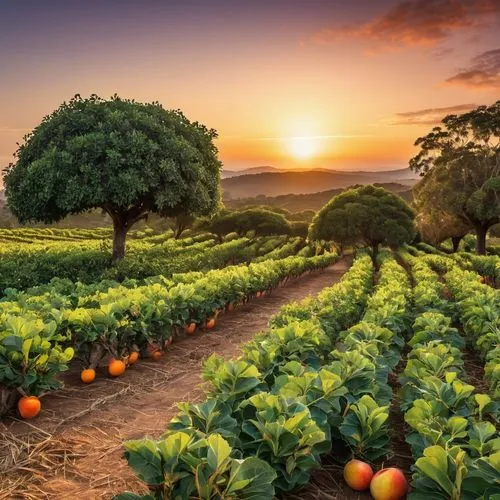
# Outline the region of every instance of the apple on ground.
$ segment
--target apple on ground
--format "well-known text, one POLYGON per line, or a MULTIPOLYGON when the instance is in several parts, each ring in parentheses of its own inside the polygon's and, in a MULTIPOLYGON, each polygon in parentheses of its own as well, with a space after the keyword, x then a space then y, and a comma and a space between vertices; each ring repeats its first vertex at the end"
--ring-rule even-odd
POLYGON ((347 484, 354 490, 359 491, 363 491, 368 489, 373 476, 373 470, 369 464, 356 459, 352 459, 344 466, 344 478, 347 484))
POLYGON ((380 470, 374 475, 370 485, 370 492, 374 500, 399 500, 403 498, 407 492, 408 488, 408 485, 405 477, 401 470, 396 468, 386 468, 380 470))

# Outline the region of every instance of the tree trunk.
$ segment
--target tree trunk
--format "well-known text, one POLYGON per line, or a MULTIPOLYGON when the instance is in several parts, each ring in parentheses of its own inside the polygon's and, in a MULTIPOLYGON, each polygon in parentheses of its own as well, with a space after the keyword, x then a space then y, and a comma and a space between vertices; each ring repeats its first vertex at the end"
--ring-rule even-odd
POLYGON ((476 242, 476 253, 479 255, 485 255, 486 251, 486 235, 488 230, 488 226, 476 226, 476 229, 475 227, 477 241, 476 242))
POLYGON ((178 226, 176 231, 175 233, 175 237, 173 238, 177 239, 175 240, 180 239, 180 238, 185 229, 185 227, 183 226, 178 226))
POLYGON ((451 237, 453 252, 454 253, 458 251, 459 247, 459 245, 463 237, 461 236, 453 236, 455 237, 451 237))
POLYGON ((115 263, 119 261, 124 258, 125 254, 125 246, 126 238, 128 230, 128 225, 122 221, 114 220, 113 225, 114 230, 113 237, 113 243, 112 262, 115 263))
POLYGON ((378 253, 379 249, 379 245, 378 243, 374 243, 373 245, 372 243, 372 258, 375 269, 378 269, 377 260, 378 253))

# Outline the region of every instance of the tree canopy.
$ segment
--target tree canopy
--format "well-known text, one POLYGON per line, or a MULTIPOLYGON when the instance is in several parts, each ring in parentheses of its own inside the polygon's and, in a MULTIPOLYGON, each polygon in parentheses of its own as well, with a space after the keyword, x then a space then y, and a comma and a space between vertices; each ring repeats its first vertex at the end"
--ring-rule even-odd
POLYGON ((434 128, 430 133, 416 140, 415 145, 420 147, 420 152, 410 160, 410 167, 424 177, 413 190, 416 207, 423 213, 434 211, 446 213, 459 220, 464 225, 475 229, 477 237, 477 253, 485 254, 486 235, 489 228, 500 221, 500 100, 490 106, 481 106, 470 112, 459 115, 450 115, 442 120, 442 125, 434 128))
POLYGON ((291 230, 290 224, 283 215, 272 211, 261 209, 252 208, 247 210, 227 212, 223 212, 211 220, 205 228, 221 237, 234 231, 240 235, 244 235, 251 231, 256 236, 283 235, 290 234, 291 230))
POLYGON ((166 110, 158 103, 144 104, 114 96, 107 101, 93 94, 87 99, 77 95, 45 118, 25 139, 16 154, 16 161, 7 168, 4 177, 8 205, 16 217, 22 222, 54 223, 67 216, 100 207, 110 215, 114 226, 113 259, 118 260, 124 256, 126 234, 132 225, 152 212, 169 218, 184 214, 195 216, 213 213, 220 204, 220 164, 213 141, 217 136, 215 131, 195 122, 190 122, 180 111, 166 110))
POLYGON ((417 228, 423 241, 427 242, 433 245, 437 245, 448 239, 451 239, 454 251, 457 251, 461 239, 471 230, 470 226, 466 224, 461 220, 449 213, 434 209, 428 209, 417 214, 416 220, 417 228))
POLYGON ((310 239, 333 241, 341 245, 366 245, 372 249, 372 256, 375 261, 380 244, 393 247, 397 247, 412 240, 415 234, 414 225, 414 214, 410 207, 399 197, 384 189, 369 185, 346 191, 332 198, 318 213, 314 218, 309 230, 310 239))

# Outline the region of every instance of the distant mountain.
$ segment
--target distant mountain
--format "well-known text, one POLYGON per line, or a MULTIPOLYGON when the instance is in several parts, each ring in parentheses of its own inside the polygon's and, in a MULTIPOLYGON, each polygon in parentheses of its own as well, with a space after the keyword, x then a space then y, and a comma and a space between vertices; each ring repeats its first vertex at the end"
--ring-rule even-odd
MULTIPOLYGON (((289 194, 276 196, 272 196, 259 195, 255 197, 243 198, 224 201, 226 207, 232 209, 239 209, 250 206, 257 206, 261 205, 276 208, 283 208, 293 213, 308 210, 318 211, 324 205, 334 196, 339 194, 346 189, 339 188, 330 190, 307 194, 289 194)), ((397 194, 408 202, 412 201, 412 189, 405 185, 397 183, 384 183, 378 184, 374 184, 397 194)))
POLYGON ((259 166, 245 169, 239 171, 231 170, 223 170, 221 175, 222 179, 239 176, 243 175, 247 175, 263 173, 278 173, 283 171, 278 168, 270 166, 259 166))
POLYGON ((388 171, 371 172, 363 171, 339 171, 324 169, 317 169, 308 171, 289 171, 269 172, 253 174, 244 174, 223 179, 222 184, 224 199, 233 199, 253 197, 260 195, 273 196, 283 195, 292 193, 297 194, 306 194, 335 189, 340 189, 359 184, 388 183, 393 182, 410 186, 414 185, 418 180, 417 176, 408 169, 403 169, 388 171))

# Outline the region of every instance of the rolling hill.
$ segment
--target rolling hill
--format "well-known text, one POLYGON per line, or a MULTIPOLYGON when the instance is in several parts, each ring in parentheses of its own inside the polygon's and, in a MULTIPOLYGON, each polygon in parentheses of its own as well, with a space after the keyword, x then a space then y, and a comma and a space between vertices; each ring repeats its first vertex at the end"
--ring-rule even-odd
MULTIPOLYGON (((306 210, 312 210, 317 211, 334 196, 339 194, 345 189, 340 188, 336 189, 306 194, 290 194, 275 196, 271 196, 259 195, 255 197, 251 197, 225 200, 224 203, 227 208, 238 209, 245 207, 262 205, 277 208, 283 208, 292 213, 299 212, 306 210)), ((408 202, 412 201, 412 190, 407 186, 396 183, 374 183, 378 186, 397 194, 408 202)))
POLYGON ((225 178, 221 181, 225 200, 253 197, 260 195, 273 196, 278 196, 292 193, 297 194, 309 194, 327 190, 340 189, 359 184, 388 183, 397 183, 410 187, 418 181, 416 175, 408 169, 404 169, 389 171, 370 172, 360 171, 336 171, 324 169, 305 171, 287 171, 246 174, 225 178))

